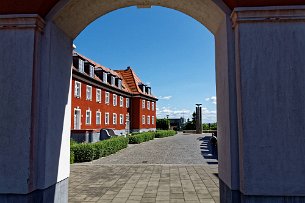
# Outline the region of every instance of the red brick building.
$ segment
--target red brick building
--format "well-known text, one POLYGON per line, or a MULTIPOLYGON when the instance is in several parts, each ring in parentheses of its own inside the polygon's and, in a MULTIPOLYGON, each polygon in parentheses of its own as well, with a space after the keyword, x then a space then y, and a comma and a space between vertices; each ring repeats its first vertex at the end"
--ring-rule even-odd
POLYGON ((151 87, 144 84, 130 67, 125 70, 121 70, 115 71, 105 67, 75 52, 73 55, 72 80, 72 99, 71 132, 78 132, 93 131, 98 132, 102 129, 113 129, 116 134, 125 134, 131 132, 141 132, 145 131, 156 130, 156 104, 157 98, 151 94, 151 87))

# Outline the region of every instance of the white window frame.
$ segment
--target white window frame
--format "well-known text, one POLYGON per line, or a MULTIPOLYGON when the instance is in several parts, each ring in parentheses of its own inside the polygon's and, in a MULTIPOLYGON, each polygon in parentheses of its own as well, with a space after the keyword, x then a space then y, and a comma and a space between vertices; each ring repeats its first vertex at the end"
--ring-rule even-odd
POLYGON ((150 116, 147 116, 147 124, 150 125, 150 116))
POLYGON ((90 77, 94 78, 95 74, 94 73, 94 66, 92 65, 90 65, 90 71, 89 69, 90 73, 90 77))
POLYGON ((86 100, 88 100, 92 101, 92 86, 88 85, 86 87, 86 100), (91 91, 88 91, 89 90, 91 91), (88 94, 89 93, 91 94, 88 94))
POLYGON ((145 109, 145 105, 146 101, 144 100, 142 100, 142 109, 145 109))
POLYGON ((116 125, 117 123, 117 114, 115 113, 113 113, 113 125, 116 125))
POLYGON ((108 104, 110 103, 110 93, 109 92, 105 92, 105 103, 108 104))
POLYGON ((130 102, 129 98, 126 98, 126 108, 129 108, 130 106, 130 102))
POLYGON ((118 88, 121 89, 122 89, 122 80, 120 78, 118 81, 118 88))
POLYGON ((74 122, 73 126, 74 130, 80 130, 82 126, 81 119, 82 115, 81 114, 81 109, 77 107, 78 108, 74 108, 74 122), (75 124, 76 120, 75 122, 76 116, 75 111, 79 111, 80 118, 79 119, 79 129, 76 128, 75 124))
POLYGON ((124 115, 122 114, 120 114, 120 123, 121 125, 124 124, 124 115))
POLYGON ((124 105, 124 97, 122 96, 120 96, 120 107, 123 107, 124 105))
POLYGON ((152 125, 156 124, 155 123, 155 118, 156 117, 152 116, 152 125))
POLYGON ((144 119, 146 119, 144 114, 143 116, 142 114, 142 125, 145 125, 146 120, 144 119))
POLYGON ((96 125, 101 125, 101 112, 99 110, 96 112, 96 125), (99 115, 99 117, 98 116, 99 115), (98 119, 98 118, 100 118, 98 119))
POLYGON ((117 79, 113 76, 111 76, 111 85, 114 86, 115 86, 115 79, 117 79))
POLYGON ((130 121, 130 117, 129 114, 130 113, 126 114, 126 122, 130 121))
POLYGON ((105 114, 105 125, 109 125, 110 121, 109 123, 110 119, 110 115, 107 111, 105 114))
POLYGON ((150 110, 150 101, 147 101, 147 109, 150 110))
POLYGON ((96 102, 101 103, 102 99, 101 101, 102 97, 102 93, 101 89, 96 89, 96 102))
POLYGON ((105 72, 103 72, 103 83, 107 83, 108 81, 108 74, 105 72))
POLYGON ((74 94, 76 98, 81 98, 81 82, 75 81, 75 83, 74 94), (79 95, 77 95, 77 89, 80 89, 79 90, 79 95), (77 88, 78 84, 80 86, 77 88))
POLYGON ((156 103, 152 102, 152 111, 156 110, 155 109, 155 104, 156 103))
POLYGON ((91 125, 92 121, 92 113, 90 109, 88 109, 87 111, 86 109, 86 125, 91 125), (87 113, 89 113, 89 123, 87 122, 88 120, 87 121, 88 116, 87 118, 88 114, 87 113))
POLYGON ((79 72, 84 73, 85 61, 81 59, 79 59, 79 72))
POLYGON ((117 106, 117 95, 115 94, 113 94, 113 106, 117 106))

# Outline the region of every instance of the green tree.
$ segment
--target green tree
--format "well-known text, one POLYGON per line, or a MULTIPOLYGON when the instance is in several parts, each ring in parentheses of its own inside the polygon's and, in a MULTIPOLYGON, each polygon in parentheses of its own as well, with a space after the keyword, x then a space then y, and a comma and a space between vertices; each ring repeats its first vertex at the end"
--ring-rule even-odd
POLYGON ((196 114, 194 111, 192 115, 192 119, 191 121, 188 119, 187 123, 184 125, 183 130, 196 130, 196 114))
POLYGON ((156 122, 156 126, 158 130, 169 130, 170 122, 168 119, 157 119, 156 122))
POLYGON ((203 126, 203 130, 217 130, 217 123, 204 123, 203 126))

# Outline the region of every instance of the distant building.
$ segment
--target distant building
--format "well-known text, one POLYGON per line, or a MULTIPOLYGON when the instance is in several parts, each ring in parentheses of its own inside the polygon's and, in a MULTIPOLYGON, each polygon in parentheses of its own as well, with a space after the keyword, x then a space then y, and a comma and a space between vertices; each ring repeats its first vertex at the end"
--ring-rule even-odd
POLYGON ((185 123, 184 118, 180 117, 182 118, 176 118, 178 119, 173 118, 169 118, 170 124, 170 129, 175 130, 182 130, 183 124, 185 123))
POLYGON ((73 55, 72 80, 72 113, 71 118, 72 124, 71 128, 72 134, 81 134, 89 131, 97 134, 102 129, 113 129, 116 135, 125 134, 131 132, 139 132, 156 130, 156 106, 157 98, 151 94, 151 87, 144 84, 130 67, 125 70, 114 71, 99 64, 76 52, 73 55))

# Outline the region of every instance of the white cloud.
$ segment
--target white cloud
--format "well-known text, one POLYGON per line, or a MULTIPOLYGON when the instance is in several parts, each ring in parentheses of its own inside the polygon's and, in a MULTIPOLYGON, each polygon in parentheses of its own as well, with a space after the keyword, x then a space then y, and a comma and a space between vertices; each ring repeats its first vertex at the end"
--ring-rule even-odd
POLYGON ((202 119, 204 123, 213 123, 217 121, 217 114, 216 110, 210 110, 205 107, 203 107, 202 110, 202 119))
POLYGON ((217 100, 216 96, 213 96, 209 98, 204 99, 207 100, 205 101, 212 102, 213 104, 217 104, 217 100))
POLYGON ((160 107, 162 108, 157 108, 157 117, 160 118, 166 118, 168 114, 169 118, 182 118, 180 117, 188 118, 191 114, 192 112, 188 109, 174 109, 170 107, 160 107))
POLYGON ((171 96, 159 96, 158 99, 161 100, 169 100, 173 97, 171 96))
MULTIPOLYGON (((161 107, 157 108, 157 118, 166 118, 168 114, 169 118, 180 118, 182 117, 186 119, 192 119, 192 115, 195 110, 185 109, 179 109, 168 107, 161 107)), ((204 123, 213 123, 217 121, 217 114, 216 110, 209 110, 208 108, 204 107, 202 107, 202 118, 204 123)))

